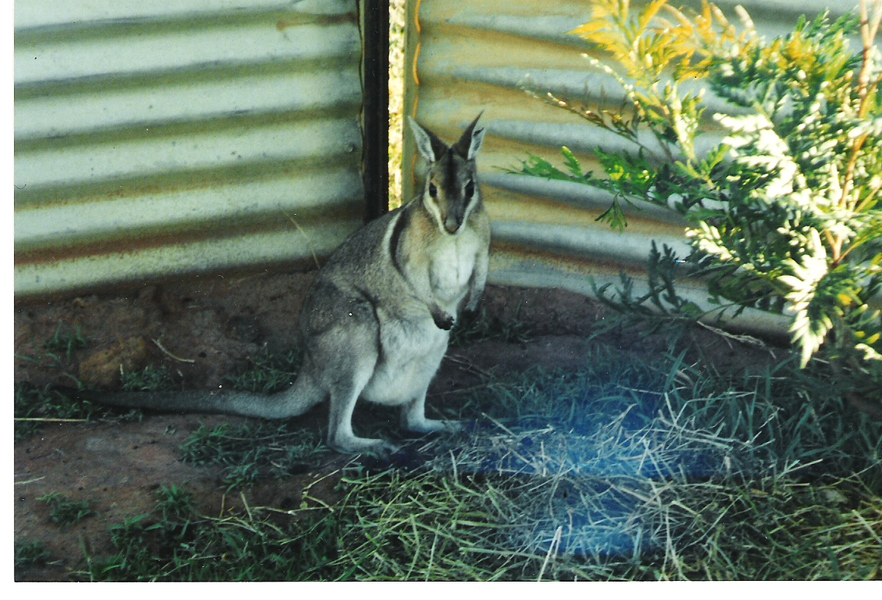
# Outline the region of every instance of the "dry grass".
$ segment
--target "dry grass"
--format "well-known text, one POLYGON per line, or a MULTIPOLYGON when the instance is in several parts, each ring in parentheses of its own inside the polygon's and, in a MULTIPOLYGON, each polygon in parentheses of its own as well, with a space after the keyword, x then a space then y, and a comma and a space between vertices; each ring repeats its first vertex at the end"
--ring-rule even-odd
MULTIPOLYGON (((242 513, 218 519, 185 510, 156 512, 112 528, 118 553, 109 557, 89 557, 82 578, 128 580, 634 580, 759 580, 878 579, 882 573, 882 424, 845 409, 839 384, 822 373, 800 370, 789 362, 753 375, 722 376, 706 365, 686 365, 679 356, 649 362, 613 350, 586 350, 584 368, 576 372, 528 372, 488 375, 482 384, 456 392, 459 417, 475 421, 464 432, 415 441, 391 465, 358 458, 330 477, 340 480, 333 504, 312 497, 307 486, 298 508, 248 506, 242 513)), ((200 456, 219 457, 236 475, 235 487, 250 485, 255 477, 289 477, 280 460, 308 461, 326 451, 316 437, 302 453, 302 441, 283 425, 256 432, 197 432, 188 447, 200 446, 200 456)))
POLYGON ((530 373, 491 379, 465 397, 464 414, 483 413, 480 426, 459 436, 437 438, 421 448, 428 461, 413 471, 359 472, 344 480, 349 492, 340 509, 351 525, 341 532, 339 565, 357 579, 493 580, 498 579, 670 579, 757 580, 874 579, 882 573, 882 448, 880 424, 848 412, 829 385, 789 367, 732 382, 675 360, 651 366, 613 355, 586 356, 586 370, 579 373, 530 373))

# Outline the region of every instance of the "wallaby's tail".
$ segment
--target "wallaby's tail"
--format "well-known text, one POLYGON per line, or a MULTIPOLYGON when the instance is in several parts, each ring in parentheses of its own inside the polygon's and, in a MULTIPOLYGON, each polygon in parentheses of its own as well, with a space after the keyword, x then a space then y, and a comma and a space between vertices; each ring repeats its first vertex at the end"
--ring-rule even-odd
POLYGON ((138 408, 163 412, 189 412, 229 414, 274 419, 294 417, 305 413, 324 399, 324 393, 310 381, 309 377, 301 375, 290 389, 271 395, 262 395, 253 393, 228 390, 205 391, 153 392, 128 392, 104 394, 87 394, 84 398, 104 405, 138 408))

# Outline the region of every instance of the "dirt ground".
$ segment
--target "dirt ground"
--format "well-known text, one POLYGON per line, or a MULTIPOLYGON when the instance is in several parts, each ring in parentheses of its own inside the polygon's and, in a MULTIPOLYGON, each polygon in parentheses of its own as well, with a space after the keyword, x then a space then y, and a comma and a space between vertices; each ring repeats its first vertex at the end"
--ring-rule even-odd
MULTIPOLYGON (((208 275, 196 281, 146 286, 113 295, 89 295, 57 301, 19 305, 15 312, 15 379, 41 388, 50 385, 71 387, 71 375, 90 388, 118 389, 121 370, 136 372, 149 365, 166 365, 184 387, 210 389, 222 384, 224 376, 241 369, 264 345, 272 352, 295 348, 297 315, 313 273, 260 274, 229 278, 208 275), (43 343, 57 334, 60 323, 66 332, 79 329, 89 344, 70 353, 64 368, 26 358, 46 355, 43 343)), ((201 514, 220 516, 247 501, 251 506, 272 506, 282 509, 298 506, 303 488, 346 463, 350 458, 332 454, 317 470, 287 479, 266 481, 240 492, 225 494, 219 468, 188 465, 181 460, 181 443, 200 426, 247 422, 237 417, 184 414, 146 414, 141 421, 47 423, 38 434, 14 444, 14 525, 16 541, 41 541, 53 556, 47 565, 15 574, 18 580, 62 581, 82 565, 83 547, 98 555, 112 551, 107 527, 153 510, 159 486, 179 485, 192 492, 201 514), (37 499, 57 491, 74 501, 88 500, 96 514, 73 526, 60 527, 48 521, 49 508, 37 499)), ((536 363, 551 368, 577 368, 583 359, 586 341, 610 316, 604 307, 576 294, 555 290, 489 287, 483 301, 489 315, 504 322, 521 321, 530 331, 529 342, 482 341, 450 350, 430 390, 429 405, 456 399, 443 392, 467 385, 489 369, 521 370, 536 363)), ((767 360, 770 352, 720 338, 711 332, 697 331, 714 355, 714 363, 738 364, 767 360)), ((603 335, 591 341, 642 355, 662 353, 666 341, 629 330, 603 335)), ((300 418, 323 425, 327 409, 321 407, 300 418)), ((326 495, 333 497, 334 477, 323 480, 326 495)), ((322 494, 315 486, 310 494, 322 494)))

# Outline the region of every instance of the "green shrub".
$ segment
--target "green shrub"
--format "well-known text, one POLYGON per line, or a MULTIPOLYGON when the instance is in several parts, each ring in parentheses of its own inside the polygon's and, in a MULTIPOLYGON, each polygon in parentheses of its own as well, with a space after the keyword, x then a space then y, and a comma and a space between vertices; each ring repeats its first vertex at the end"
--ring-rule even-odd
POLYGON ((742 27, 735 27, 714 4, 704 3, 701 13, 688 13, 656 0, 635 14, 626 0, 597 0, 591 21, 572 32, 596 46, 608 60, 589 59, 593 68, 614 76, 625 90, 625 105, 621 111, 595 110, 549 94, 548 100, 631 142, 632 151, 595 152, 605 174, 585 173, 573 153, 563 147, 564 167, 531 155, 517 172, 587 184, 614 193, 615 201, 600 218, 621 229, 627 224, 623 204, 639 200, 670 207, 686 216, 692 253, 686 260, 707 280, 713 300, 731 302, 735 310, 751 307, 792 315, 791 337, 804 367, 821 347, 841 367, 878 386, 882 379, 882 316, 878 302, 882 284, 882 211, 878 208, 882 181, 882 104, 879 97, 880 53, 873 44, 882 14, 882 2, 874 1, 873 15, 862 0, 862 20, 850 14, 832 22, 826 14, 810 21, 802 17, 791 34, 768 41, 757 33, 746 11, 738 9, 742 27), (731 114, 706 115, 705 91, 690 81, 698 79, 729 104, 731 114), (726 132, 722 141, 706 144, 708 125, 714 122, 726 132), (860 32, 863 51, 853 52, 849 38, 860 32))

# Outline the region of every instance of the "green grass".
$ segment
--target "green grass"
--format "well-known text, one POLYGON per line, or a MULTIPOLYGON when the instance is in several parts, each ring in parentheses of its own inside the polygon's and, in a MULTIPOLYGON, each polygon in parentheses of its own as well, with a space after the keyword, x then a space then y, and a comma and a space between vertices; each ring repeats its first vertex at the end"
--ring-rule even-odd
POLYGON ((161 365, 157 367, 149 365, 140 371, 122 371, 121 378, 122 389, 126 391, 158 391, 173 390, 176 386, 174 379, 167 366, 161 365))
POLYGON ((227 383, 237 390, 268 394, 280 391, 291 385, 296 378, 302 359, 302 349, 295 348, 280 352, 271 352, 265 347, 258 353, 249 357, 249 365, 236 374, 227 377, 227 383))
POLYGON ((60 321, 54 336, 42 344, 43 348, 55 355, 63 355, 66 361, 70 361, 73 353, 78 350, 88 347, 89 341, 83 334, 80 326, 72 327, 60 321))
POLYGON ((261 478, 270 477, 280 478, 304 472, 316 466, 331 451, 322 443, 321 432, 314 429, 299 427, 295 424, 261 421, 240 426, 221 425, 213 428, 202 426, 185 441, 181 448, 184 462, 197 465, 219 465, 224 467, 223 479, 228 490, 246 487, 261 478))
POLYGON ((112 410, 75 397, 75 391, 52 387, 41 388, 25 383, 14 383, 14 435, 16 441, 26 439, 38 433, 44 423, 54 422, 86 421, 109 418, 123 420, 140 418, 140 411, 130 411, 121 414, 112 410))
MULTIPOLYGON (((300 426, 293 422, 280 422, 259 421, 236 427, 225 424, 212 428, 202 426, 182 444, 183 460, 195 465, 219 465, 224 467, 223 479, 228 490, 246 487, 265 477, 282 477, 305 471, 317 465, 330 451, 322 442, 321 431, 300 426)), ((260 352, 249 358, 249 366, 226 378, 226 384, 237 390, 266 394, 276 393, 288 387, 295 380, 302 361, 302 349, 296 348, 281 352, 270 352, 265 346, 260 352)))
POLYGON ((42 542, 38 541, 23 541, 16 540, 14 551, 14 565, 16 569, 25 569, 44 564, 51 558, 51 554, 42 542))
POLYGON ((70 501, 65 494, 54 492, 38 498, 38 501, 42 502, 48 505, 50 509, 49 518, 50 522, 58 525, 65 526, 75 525, 84 519, 94 515, 95 513, 91 506, 90 501, 80 501, 78 502, 70 501))
POLYGON ((661 515, 672 534, 671 546, 653 555, 636 557, 577 556, 548 549, 537 551, 516 543, 530 536, 549 536, 535 526, 536 513, 524 516, 525 501, 549 497, 562 484, 553 478, 537 479, 473 475, 454 478, 431 472, 411 474, 390 470, 375 474, 355 471, 340 480, 346 496, 332 508, 307 502, 296 510, 280 511, 271 507, 249 507, 233 517, 213 518, 196 515, 141 516, 111 530, 118 553, 103 559, 91 557, 87 577, 94 580, 230 581, 283 580, 391 581, 592 580, 724 579, 869 579, 879 576, 879 499, 856 481, 842 481, 838 486, 811 490, 804 486, 758 485, 735 490, 708 483, 685 487, 660 485, 657 496, 640 500, 658 506, 644 511, 661 515), (696 538, 686 545, 684 530, 690 530, 696 538), (830 503, 831 490, 844 499, 830 503), (689 502, 683 503, 683 492, 688 492, 689 502), (852 509, 842 503, 857 502, 852 509))
POLYGON ((89 346, 90 342, 83 334, 80 326, 73 327, 60 320, 58 326, 52 337, 40 343, 33 343, 33 353, 15 354, 15 359, 33 364, 39 367, 58 371, 59 375, 70 380, 75 387, 82 388, 82 384, 77 377, 71 373, 71 365, 75 353, 89 346))
MULTIPOLYGON (((673 355, 649 363, 614 351, 587 351, 583 371, 492 374, 481 385, 460 393, 461 415, 477 422, 459 434, 425 438, 410 445, 412 461, 395 467, 355 461, 335 474, 337 500, 327 504, 306 494, 297 509, 255 505, 221 519, 198 515, 189 503, 164 499, 180 509, 164 509, 114 528, 115 557, 91 557, 85 578, 133 580, 461 580, 878 579, 882 562, 882 425, 846 408, 837 385, 821 371, 800 371, 790 362, 754 373, 726 376, 673 355)), ((289 425, 263 424, 248 428, 201 429, 187 444, 188 461, 229 465, 231 487, 263 478, 289 476, 292 454, 305 461, 323 457, 319 434, 291 429, 289 425)))
MULTIPOLYGON (((141 411, 129 410, 124 412, 92 403, 76 396, 87 388, 70 372, 74 353, 89 346, 89 340, 84 336, 80 327, 73 327, 60 321, 58 327, 52 337, 35 346, 35 353, 31 355, 16 355, 17 359, 27 361, 55 371, 72 382, 71 387, 55 386, 38 387, 26 382, 14 382, 14 428, 16 441, 27 439, 40 431, 42 425, 49 422, 87 421, 101 419, 131 420, 141 418, 141 411)), ((171 378, 166 368, 156 369, 148 367, 141 373, 124 373, 124 389, 169 389, 171 378)))
POLYGON ((336 523, 323 508, 319 519, 312 518, 309 508, 300 508, 294 518, 291 513, 271 509, 247 507, 240 515, 218 518, 200 516, 190 504, 179 500, 186 492, 179 487, 174 494, 178 499, 171 501, 176 510, 166 510, 170 500, 169 488, 159 492, 157 508, 150 514, 140 515, 110 529, 112 543, 117 549, 116 553, 106 557, 86 556, 86 570, 75 574, 78 578, 96 581, 290 581, 324 578, 324 567, 334 549, 334 538, 329 532, 335 531, 336 523))
POLYGON ((482 411, 490 425, 453 437, 441 437, 425 445, 426 467, 416 473, 389 472, 348 478, 351 523, 341 542, 357 579, 651 579, 870 579, 880 576, 882 522, 882 425, 846 409, 832 384, 786 364, 763 373, 726 378, 673 357, 651 364, 606 351, 586 357, 586 370, 576 373, 529 372, 493 378, 469 395, 465 411, 482 411), (651 403, 652 411, 637 410, 651 403))
MULTIPOLYGON (((44 367, 64 370, 70 363, 75 352, 88 347, 90 342, 83 334, 80 326, 72 327, 61 320, 53 336, 39 344, 35 344, 33 354, 16 354, 15 358, 44 367)), ((70 374, 66 375, 75 380, 70 374)))
MULTIPOLYGON (((879 579, 882 562, 882 424, 848 407, 849 385, 819 361, 800 371, 792 360, 731 376, 702 361, 688 363, 686 353, 646 359, 587 343, 581 371, 494 372, 476 386, 452 392, 459 418, 473 422, 462 433, 417 439, 389 464, 361 458, 326 476, 337 483, 332 499, 312 497, 308 486, 298 507, 250 506, 219 518, 202 515, 185 487, 161 487, 155 510, 110 527, 115 552, 105 556, 86 555, 86 568, 74 578, 123 581, 178 580, 462 580, 879 579)), ((199 428, 181 445, 182 458, 191 464, 221 466, 225 491, 242 490, 254 483, 322 470, 333 455, 323 444, 321 429, 294 421, 199 428)), ((43 421, 105 418, 104 410, 74 399, 69 390, 15 386, 16 439, 32 434, 43 421)), ((285 388, 296 378, 302 356, 297 349, 274 354, 264 349, 226 383, 234 388, 270 394, 285 388)), ((529 341, 530 329, 517 319, 504 324, 482 311, 458 324, 451 341, 462 345, 488 339, 512 342, 529 341)), ((50 520, 66 528, 93 514, 90 501, 73 502, 59 493, 40 498, 50 506, 50 520)), ((42 348, 62 364, 81 346, 82 335, 61 329, 42 348)), ((127 376, 128 389, 161 389, 172 384, 168 371, 149 368, 127 376)), ((37 543, 16 542, 16 569, 47 561, 46 549, 37 543)), ((369 434, 390 437, 398 414, 368 411, 369 434)))
POLYGON ((157 512, 161 514, 164 519, 187 516, 194 511, 194 500, 192 494, 184 488, 173 485, 169 487, 161 486, 157 493, 158 502, 156 508, 157 512))

